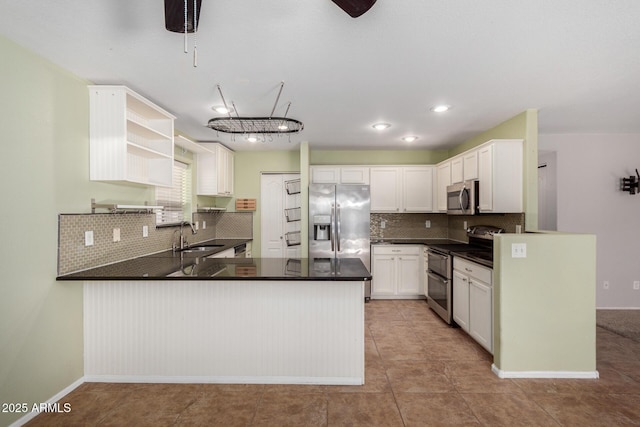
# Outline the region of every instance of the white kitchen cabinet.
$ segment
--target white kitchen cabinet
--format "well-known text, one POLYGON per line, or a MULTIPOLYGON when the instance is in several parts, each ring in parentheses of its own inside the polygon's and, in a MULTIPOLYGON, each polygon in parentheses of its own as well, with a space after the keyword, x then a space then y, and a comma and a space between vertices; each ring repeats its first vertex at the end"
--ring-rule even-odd
POLYGON ((421 268, 422 264, 421 255, 422 246, 416 245, 372 245, 372 274, 373 278, 371 298, 376 299, 386 299, 419 298, 424 297, 421 268))
POLYGON ((465 332, 469 333, 469 281, 468 276, 454 269, 453 274, 453 319, 465 332))
POLYGON ((456 323, 489 352, 493 353, 493 307, 492 284, 492 269, 454 256, 453 287, 453 318, 456 323))
POLYGON ((310 166, 311 183, 342 184, 360 184, 369 185, 369 166, 344 166, 325 165, 321 166, 310 166))
POLYGON ((340 181, 340 168, 337 166, 310 166, 311 183, 324 184, 338 184, 340 181))
POLYGON ((422 212, 433 212, 433 166, 415 166, 370 167, 371 194, 371 212, 392 212, 399 213, 422 212))
POLYGON ((492 140, 481 146, 478 151, 479 206, 480 212, 507 213, 516 213, 523 212, 523 140, 492 140))
POLYGON ((197 173, 196 194, 201 195, 230 197, 233 195, 234 159, 234 153, 223 145, 218 143, 206 144, 205 151, 198 152, 196 157, 197 173))
POLYGON ((437 165, 436 170, 436 198, 437 204, 436 209, 440 212, 447 212, 447 186, 451 185, 451 161, 446 161, 437 165))
POLYGON ((370 172, 370 184, 371 212, 392 212, 399 213, 401 204, 402 192, 402 180, 401 169, 397 167, 371 167, 370 172))
POLYGON ((478 150, 472 150, 463 154, 463 181, 474 180, 478 179, 478 150))
POLYGON ((349 167, 340 167, 340 184, 361 184, 370 185, 370 176, 369 167, 347 166, 349 167))
POLYGON ((451 162, 450 171, 451 177, 450 182, 451 184, 460 183, 464 181, 464 175, 463 171, 464 167, 464 160, 463 156, 456 156, 449 161, 451 162))
POLYGON ((476 279, 472 279, 469 284, 469 334, 489 352, 493 353, 492 341, 493 331, 492 332, 493 325, 492 316, 493 318, 492 290, 491 286, 476 279))
POLYGON ((122 181, 155 186, 172 186, 174 116, 145 98, 124 86, 89 85, 90 111, 90 179, 100 181, 122 181))
POLYGON ((433 166, 406 166, 402 168, 402 201, 401 212, 433 212, 433 166))

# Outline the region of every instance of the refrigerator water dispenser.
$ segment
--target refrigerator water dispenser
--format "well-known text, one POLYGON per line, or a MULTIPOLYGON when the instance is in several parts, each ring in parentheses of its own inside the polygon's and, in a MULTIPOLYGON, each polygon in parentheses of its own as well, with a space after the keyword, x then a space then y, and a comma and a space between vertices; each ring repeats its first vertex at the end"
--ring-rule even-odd
POLYGON ((313 220, 314 240, 320 241, 325 240, 330 240, 331 229, 331 225, 330 223, 331 219, 329 215, 313 215, 313 220))

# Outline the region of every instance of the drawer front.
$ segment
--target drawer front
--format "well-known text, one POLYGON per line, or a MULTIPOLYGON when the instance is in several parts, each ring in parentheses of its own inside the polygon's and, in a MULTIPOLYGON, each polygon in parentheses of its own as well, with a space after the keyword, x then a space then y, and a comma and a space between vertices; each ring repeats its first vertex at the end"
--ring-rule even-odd
POLYGON ((420 255, 422 246, 412 245, 374 245, 372 246, 374 254, 387 255, 420 255))
POLYGON ((454 257, 454 269, 459 271, 467 275, 477 279, 487 284, 492 285, 492 269, 480 265, 458 257, 454 257))

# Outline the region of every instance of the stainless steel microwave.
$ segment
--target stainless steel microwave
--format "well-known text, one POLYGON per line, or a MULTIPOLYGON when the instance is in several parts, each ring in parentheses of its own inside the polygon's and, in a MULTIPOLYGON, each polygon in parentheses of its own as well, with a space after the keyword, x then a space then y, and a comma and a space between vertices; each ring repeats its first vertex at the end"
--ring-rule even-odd
POLYGON ((447 187, 447 214, 452 215, 474 215, 479 213, 479 181, 475 180, 470 180, 448 186, 447 187))

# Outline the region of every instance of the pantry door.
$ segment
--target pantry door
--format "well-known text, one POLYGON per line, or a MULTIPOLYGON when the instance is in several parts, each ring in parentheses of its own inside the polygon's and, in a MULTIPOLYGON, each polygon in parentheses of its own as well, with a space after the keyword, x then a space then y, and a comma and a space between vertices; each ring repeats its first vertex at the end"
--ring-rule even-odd
POLYGON ((289 194, 286 189, 286 183, 300 179, 300 173, 263 173, 261 176, 260 221, 261 233, 261 258, 299 258, 301 249, 299 244, 295 245, 290 239, 287 245, 287 233, 300 231, 300 221, 288 222, 284 210, 300 206, 300 194, 289 194))

